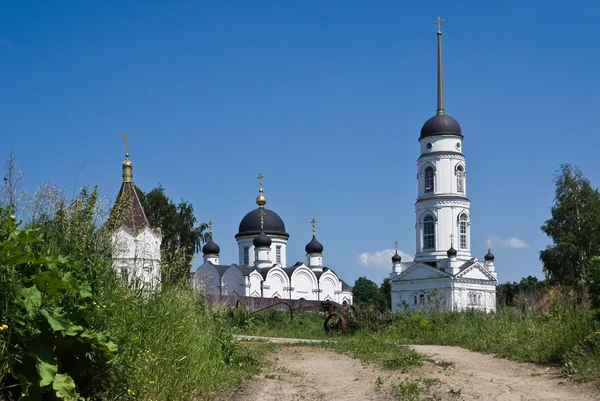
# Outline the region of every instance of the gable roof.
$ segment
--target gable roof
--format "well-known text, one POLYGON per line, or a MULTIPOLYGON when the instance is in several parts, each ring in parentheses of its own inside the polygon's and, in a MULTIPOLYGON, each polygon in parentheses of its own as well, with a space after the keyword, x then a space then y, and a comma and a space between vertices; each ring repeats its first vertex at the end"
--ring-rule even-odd
POLYGON ((459 278, 475 280, 492 281, 497 281, 497 278, 492 275, 480 262, 470 261, 461 266, 459 273, 454 277, 459 278))
POLYGON ((428 264, 420 262, 414 262, 414 264, 404 271, 392 279, 392 282, 404 281, 421 280, 440 278, 451 278, 452 275, 440 269, 433 267, 428 264))

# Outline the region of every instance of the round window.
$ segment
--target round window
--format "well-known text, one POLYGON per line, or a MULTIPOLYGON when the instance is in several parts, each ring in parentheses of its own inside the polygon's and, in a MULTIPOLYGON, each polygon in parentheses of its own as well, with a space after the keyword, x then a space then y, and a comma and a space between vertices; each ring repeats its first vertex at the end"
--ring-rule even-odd
POLYGON ((431 143, 427 143, 427 146, 426 144, 427 149, 431 149, 432 148, 432 144, 431 143))
POLYGON ((458 149, 460 149, 461 145, 461 143, 459 142, 457 142, 456 147, 458 149))

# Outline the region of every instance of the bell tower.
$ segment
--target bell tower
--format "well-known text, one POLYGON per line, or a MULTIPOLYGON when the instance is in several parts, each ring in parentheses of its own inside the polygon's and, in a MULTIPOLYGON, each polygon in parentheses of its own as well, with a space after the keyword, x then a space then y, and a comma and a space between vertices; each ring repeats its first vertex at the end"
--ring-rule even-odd
POLYGON ((421 130, 419 139, 421 154, 417 161, 418 194, 415 205, 416 221, 416 261, 429 262, 448 258, 447 251, 454 246, 459 258, 470 258, 470 203, 466 191, 466 159, 462 152, 463 137, 460 126, 456 120, 445 113, 443 98, 442 41, 441 25, 444 21, 439 17, 434 22, 437 26, 437 106, 436 115, 427 120, 421 130))

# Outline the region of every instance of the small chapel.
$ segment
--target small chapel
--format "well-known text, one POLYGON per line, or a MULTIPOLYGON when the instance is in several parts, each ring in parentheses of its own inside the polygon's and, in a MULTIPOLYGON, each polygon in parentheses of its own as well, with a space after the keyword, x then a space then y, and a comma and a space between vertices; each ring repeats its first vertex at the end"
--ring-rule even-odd
POLYGON ((445 113, 443 101, 442 57, 442 39, 441 24, 443 20, 438 17, 437 22, 437 110, 436 115, 426 121, 419 134, 420 154, 417 160, 418 193, 415 205, 416 253, 413 261, 403 262, 398 252, 398 245, 396 241, 396 253, 392 256, 391 291, 393 311, 410 309, 415 310, 431 309, 449 311, 472 309, 495 312, 497 275, 489 240, 488 249, 483 262, 472 256, 470 232, 471 223, 470 202, 466 190, 466 159, 462 150, 463 136, 460 125, 456 120, 445 113))
POLYGON ((323 265, 323 246, 316 238, 316 220, 312 219, 312 238, 305 247, 306 261, 287 266, 287 244, 290 236, 286 231, 285 224, 279 215, 265 206, 267 202, 263 192, 263 174, 259 173, 259 194, 256 200, 257 208, 250 211, 240 221, 238 233, 234 236, 237 242, 239 259, 237 264, 220 264, 220 248, 212 239, 212 222, 209 222, 209 240, 202 248, 204 262, 193 275, 194 285, 210 295, 233 295, 254 297, 336 302, 342 304, 347 303, 352 304, 352 289, 331 269, 323 265))
MULTIPOLYGON (((133 181, 133 168, 127 151, 125 155, 125 160, 122 164, 122 183, 109 218, 112 230, 111 237, 113 244, 113 266, 117 274, 130 283, 134 284, 147 293, 160 288, 161 278, 161 248, 162 236, 160 228, 151 227, 136 191, 133 181)), ((127 142, 126 138, 123 134, 123 139, 127 142)))

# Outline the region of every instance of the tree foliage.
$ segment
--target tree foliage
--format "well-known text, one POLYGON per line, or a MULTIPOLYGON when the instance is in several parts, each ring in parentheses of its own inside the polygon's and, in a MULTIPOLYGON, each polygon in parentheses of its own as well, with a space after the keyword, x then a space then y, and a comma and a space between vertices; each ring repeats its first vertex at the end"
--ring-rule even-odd
POLYGON ((389 278, 385 278, 380 286, 363 276, 358 278, 355 282, 352 292, 353 294, 354 304, 360 307, 372 306, 376 306, 382 310, 391 310, 391 281, 389 278))
POLYGON ((378 306, 383 310, 391 310, 391 278, 385 278, 379 288, 379 299, 378 306))
POLYGON ((161 256, 161 262, 163 278, 163 283, 172 284, 181 283, 188 279, 193 257, 200 249, 207 236, 206 231, 208 226, 205 222, 197 225, 192 204, 182 200, 178 205, 167 197, 163 187, 159 186, 146 194, 136 187, 138 196, 151 226, 161 228, 162 233, 161 256))
POLYGON ((541 229, 552 239, 553 243, 540 253, 540 259, 543 263, 545 273, 551 282, 567 285, 576 285, 581 287, 586 278, 588 268, 592 257, 600 255, 600 194, 583 175, 580 169, 567 164, 563 164, 555 177, 555 202, 551 209, 551 218, 545 222, 541 229))
POLYGON ((365 306, 376 305, 379 298, 379 289, 377 284, 363 276, 357 279, 354 284, 352 291, 354 304, 358 306, 365 306))

